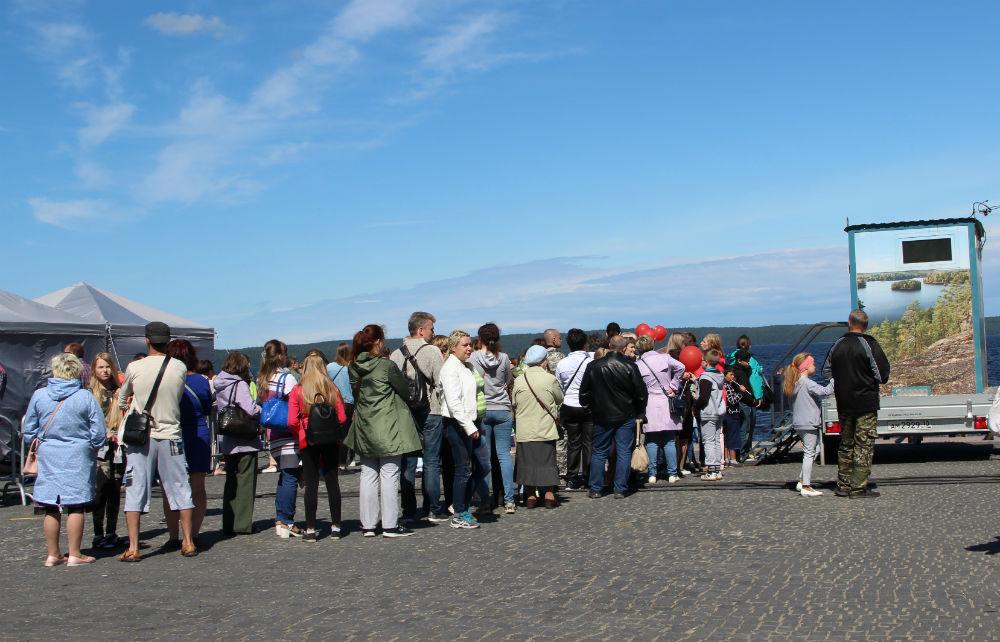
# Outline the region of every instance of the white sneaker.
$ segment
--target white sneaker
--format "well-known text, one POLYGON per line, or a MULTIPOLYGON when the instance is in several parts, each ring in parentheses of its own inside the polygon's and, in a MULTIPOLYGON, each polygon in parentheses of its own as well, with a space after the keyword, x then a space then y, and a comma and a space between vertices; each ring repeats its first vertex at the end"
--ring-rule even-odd
POLYGON ((807 486, 802 486, 799 493, 803 496, 811 497, 820 496, 823 494, 822 491, 815 490, 811 487, 807 486))
POLYGON ((797 481, 795 489, 797 492, 801 491, 803 487, 802 484, 801 480, 797 481))
POLYGON ((654 484, 658 481, 657 480, 656 476, 649 476, 648 478, 648 482, 646 482, 650 484, 654 484))
POLYGON ((670 475, 668 479, 668 483, 675 483, 679 481, 681 479, 676 475, 670 475))
POLYGON ((679 472, 682 477, 684 477, 688 476, 692 474, 690 470, 684 469, 682 468, 679 472))
POLYGON ((707 472, 701 475, 700 479, 707 481, 716 481, 721 477, 716 473, 711 472, 707 472))

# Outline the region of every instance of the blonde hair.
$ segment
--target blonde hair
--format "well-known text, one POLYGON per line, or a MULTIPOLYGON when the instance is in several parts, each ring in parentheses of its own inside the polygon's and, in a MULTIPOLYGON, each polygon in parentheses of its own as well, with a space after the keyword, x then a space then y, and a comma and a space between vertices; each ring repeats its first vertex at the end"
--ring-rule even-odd
POLYGON ((460 329, 451 331, 447 338, 447 344, 449 352, 453 350, 460 342, 463 337, 471 337, 469 333, 460 329))
POLYGON ((599 347, 594 353, 594 359, 600 359, 604 357, 609 353, 609 349, 604 347, 599 347))
POLYGON ((802 375, 799 367, 810 355, 804 352, 796 354, 790 365, 785 367, 783 377, 784 377, 782 387, 785 395, 789 396, 793 395, 796 384, 802 375))
POLYGON ((652 337, 648 335, 642 335, 636 339, 635 343, 637 351, 640 355, 653 349, 655 343, 652 337))
POLYGON ((77 356, 71 353, 63 353, 56 354, 50 361, 53 377, 71 380, 79 378, 83 370, 83 364, 77 356))
POLYGON ((317 394, 322 395, 324 399, 333 404, 341 397, 340 392, 327 373, 325 360, 319 351, 311 351, 303 360, 301 387, 303 412, 308 413, 315 400, 317 394))
MULTIPOLYGON (((100 405, 103 390, 115 391, 120 387, 119 380, 119 372, 111 354, 102 351, 93 357, 91 364, 91 373, 89 389, 100 405), (99 359, 109 364, 111 370, 109 380, 110 388, 101 383, 95 375, 99 359)), ((122 412, 116 400, 112 400, 110 406, 105 413, 106 424, 109 431, 117 430, 123 417, 122 412)))
POLYGON ((707 343, 708 349, 717 349, 721 354, 722 350, 721 336, 718 334, 712 333, 710 334, 706 334, 702 341, 707 343))
POLYGON ((679 333, 672 333, 667 341, 666 352, 676 359, 681 350, 688 344, 685 336, 679 333))
POLYGON ((436 335, 431 339, 430 343, 436 347, 441 351, 443 357, 447 358, 448 352, 448 337, 444 335, 436 335))

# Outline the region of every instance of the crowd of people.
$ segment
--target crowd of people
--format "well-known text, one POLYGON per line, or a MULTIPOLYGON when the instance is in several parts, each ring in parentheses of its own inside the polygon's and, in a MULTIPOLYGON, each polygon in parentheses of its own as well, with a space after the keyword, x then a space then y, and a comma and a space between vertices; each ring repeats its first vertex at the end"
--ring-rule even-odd
MULTIPOLYGON (((140 516, 149 512, 154 482, 162 488, 169 547, 194 557, 207 506, 205 478, 214 471, 213 452, 219 452, 218 471, 225 471, 221 526, 225 537, 253 534, 259 453, 266 451, 277 477, 274 507, 275 535, 309 542, 342 536, 340 474, 356 461, 360 469, 359 504, 362 537, 407 538, 419 519, 460 529, 477 529, 483 517, 537 507, 558 508, 560 491, 582 491, 595 500, 607 494, 622 500, 636 485, 674 484, 689 476, 711 483, 749 459, 756 413, 771 401, 748 336, 741 336, 731 354, 723 354, 720 336, 675 332, 659 350, 651 335, 635 336, 610 323, 604 333, 570 329, 564 337, 551 328, 516 359, 502 351, 499 326, 487 322, 474 337, 462 329, 436 335, 433 314, 414 311, 401 346, 390 353, 382 325, 366 325, 330 359, 313 349, 299 363, 279 339, 266 342, 255 377, 247 354, 230 351, 217 375, 186 339, 171 339, 169 326, 156 321, 145 326, 147 349, 120 374, 110 353, 98 353, 88 364, 78 343, 51 359, 52 378, 31 397, 23 432, 38 460, 33 499, 44 516, 48 566, 89 564, 95 559, 81 551, 85 512, 93 512, 94 549, 124 549, 117 558, 126 563, 140 561, 140 516), (329 527, 320 529, 317 490, 322 479, 329 503, 329 527), (633 471, 633 450, 645 447, 649 465, 633 471), (127 537, 117 535, 122 487, 127 537), (69 554, 61 554, 60 529, 65 514, 69 554), (297 494, 302 487, 305 521, 296 522, 297 494), (565 442, 565 470, 561 475, 557 446, 565 442)), ((828 385, 814 382, 815 358, 799 353, 785 369, 783 391, 792 402, 794 427, 802 435, 804 457, 797 489, 804 496, 819 496, 810 476, 819 438, 819 397, 836 394, 843 432, 836 494, 853 497, 877 496, 867 487, 879 384, 887 381, 889 365, 876 341, 864 333, 868 318, 858 309, 849 316, 850 331, 831 349, 824 370, 828 385)))

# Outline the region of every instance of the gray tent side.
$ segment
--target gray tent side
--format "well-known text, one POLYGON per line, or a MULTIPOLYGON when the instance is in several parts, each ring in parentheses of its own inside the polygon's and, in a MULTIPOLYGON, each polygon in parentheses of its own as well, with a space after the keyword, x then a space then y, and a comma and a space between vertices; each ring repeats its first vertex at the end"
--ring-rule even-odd
MULTIPOLYGON (((132 325, 109 325, 111 348, 107 351, 118 359, 118 365, 123 372, 138 353, 147 351, 144 326, 132 325)), ((214 356, 214 344, 215 334, 213 328, 188 328, 171 326, 171 339, 185 339, 191 342, 197 352, 199 359, 212 360, 214 356)), ((222 364, 215 364, 217 368, 222 364)))
POLYGON ((0 454, 6 456, 14 429, 18 427, 33 393, 46 385, 51 371, 49 365, 52 357, 62 352, 67 343, 75 341, 82 344, 87 354, 95 354, 105 350, 107 332, 102 325, 82 323, 0 322, 0 363, 5 369, 8 381, 6 392, 0 404, 0 454))

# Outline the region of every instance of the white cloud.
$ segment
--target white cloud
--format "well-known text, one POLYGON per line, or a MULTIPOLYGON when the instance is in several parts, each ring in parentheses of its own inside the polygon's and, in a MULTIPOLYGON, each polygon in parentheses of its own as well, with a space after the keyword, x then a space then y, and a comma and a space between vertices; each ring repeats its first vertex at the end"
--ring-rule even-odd
POLYGON ((146 18, 144 22, 151 27, 165 35, 172 36, 188 36, 207 31, 216 37, 221 37, 230 28, 217 16, 205 17, 199 14, 157 13, 146 18))
POLYGON ((414 0, 352 0, 341 12, 336 19, 334 25, 336 35, 351 40, 366 40, 383 31, 409 25, 414 21, 417 5, 414 0))
POLYGON ((78 131, 78 137, 81 144, 91 146, 103 143, 107 138, 127 124, 135 110, 135 105, 123 102, 119 102, 100 107, 87 106, 84 119, 87 124, 78 131))
POLYGON ((115 217, 113 209, 107 201, 101 200, 88 200, 56 201, 45 198, 36 198, 28 199, 34 218, 38 221, 69 229, 73 227, 74 223, 96 220, 106 220, 115 217))
POLYGON ((94 162, 86 160, 80 160, 76 165, 74 169, 74 173, 82 182, 84 186, 89 189, 103 189, 111 184, 110 174, 107 169, 94 162))
POLYGON ((449 71, 455 68, 468 68, 482 65, 481 56, 476 54, 476 49, 480 46, 483 39, 497 28, 499 20, 495 14, 487 13, 475 17, 467 21, 452 26, 441 35, 427 41, 422 58, 422 64, 441 71, 449 71))

